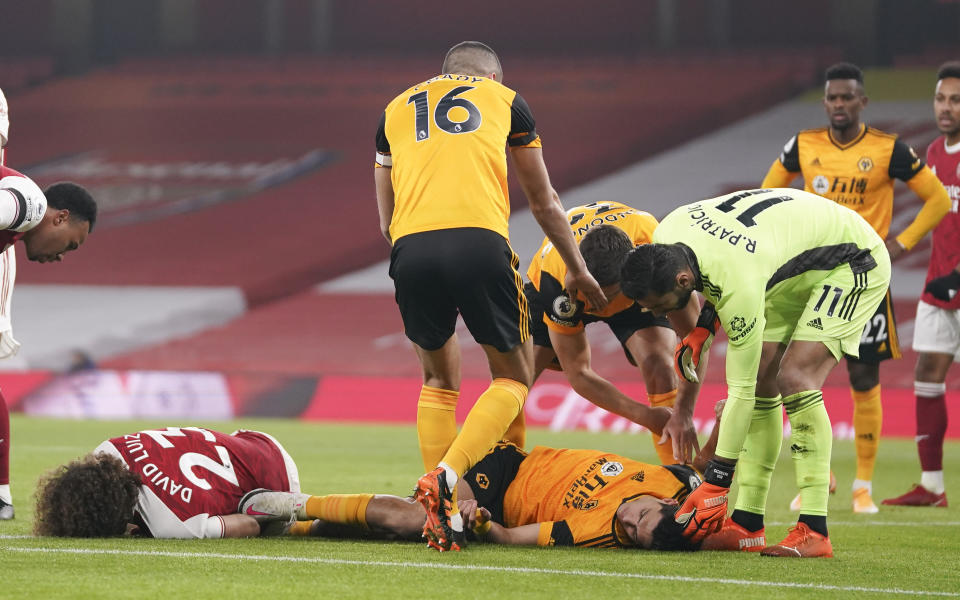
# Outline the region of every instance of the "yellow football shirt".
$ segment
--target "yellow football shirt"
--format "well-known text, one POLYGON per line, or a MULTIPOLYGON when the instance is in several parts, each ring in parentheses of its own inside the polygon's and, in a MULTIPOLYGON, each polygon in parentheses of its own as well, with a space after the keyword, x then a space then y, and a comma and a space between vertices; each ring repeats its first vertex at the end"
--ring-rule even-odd
MULTIPOLYGON (((909 145, 898 140, 896 136, 862 124, 858 137, 843 145, 833 137, 829 128, 803 130, 788 141, 779 159, 780 164, 790 174, 802 173, 804 180, 804 190, 832 200, 859 213, 884 240, 887 236, 892 218, 894 178, 907 182, 923 170, 930 171, 909 145)), ((778 178, 772 169, 760 187, 785 187, 786 183, 778 178)))
POLYGON ((616 512, 621 504, 642 495, 651 495, 658 498, 675 498, 680 502, 701 482, 694 469, 681 465, 657 466, 594 450, 557 449, 538 446, 524 459, 504 496, 503 505, 505 526, 510 527, 540 523, 539 545, 570 545, 600 547, 633 546, 616 525, 616 512))
POLYGON ((493 230, 508 239, 509 197, 507 180, 506 145, 540 147, 531 111, 520 95, 492 79, 467 75, 443 74, 409 88, 389 103, 381 118, 376 138, 377 166, 390 167, 395 203, 389 231, 393 240, 409 234, 450 228, 475 227, 493 230))

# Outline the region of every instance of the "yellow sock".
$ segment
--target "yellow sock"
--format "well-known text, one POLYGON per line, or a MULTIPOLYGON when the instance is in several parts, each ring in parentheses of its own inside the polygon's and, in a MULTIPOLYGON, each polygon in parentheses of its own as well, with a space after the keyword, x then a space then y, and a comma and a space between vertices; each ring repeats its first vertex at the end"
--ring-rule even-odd
POLYGON ((525 445, 525 412, 521 409, 514 421, 511 423, 503 437, 503 439, 515 445, 522 450, 525 445))
POLYGON ((313 523, 312 519, 305 521, 297 521, 292 524, 288 530, 287 534, 293 536, 309 536, 311 527, 313 523))
POLYGON ((881 388, 879 384, 872 389, 862 392, 851 390, 851 394, 854 401, 854 425, 857 460, 857 473, 855 477, 859 480, 868 481, 872 480, 882 427, 882 415, 881 388))
MULTIPOLYGON (((672 440, 660 446, 661 435, 652 434, 654 448, 662 464, 674 464, 677 462, 673 455, 673 447, 672 440)), ((659 394, 648 394, 648 401, 652 407, 673 407, 677 396, 677 390, 675 389, 668 392, 659 394)))
POLYGON ((351 525, 357 525, 367 529, 366 516, 367 505, 374 496, 373 494, 333 494, 322 496, 311 496, 306 503, 306 513, 310 518, 319 519, 330 522, 351 525))
POLYGON ((507 428, 511 424, 522 409, 528 390, 526 386, 514 380, 503 378, 498 378, 493 380, 489 388, 480 396, 468 415, 459 434, 444 456, 442 461, 460 477, 488 453, 493 446, 502 438, 507 428))
POLYGON ((456 415, 455 413, 459 392, 423 385, 418 402, 417 421, 417 427, 418 439, 425 472, 432 470, 436 467, 453 442, 457 435, 456 415))

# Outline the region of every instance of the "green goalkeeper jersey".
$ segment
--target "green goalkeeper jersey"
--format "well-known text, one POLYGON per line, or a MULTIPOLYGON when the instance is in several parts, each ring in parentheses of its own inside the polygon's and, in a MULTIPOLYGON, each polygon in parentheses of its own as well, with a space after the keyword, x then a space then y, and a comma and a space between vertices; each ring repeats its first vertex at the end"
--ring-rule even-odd
POLYGON ((655 243, 682 243, 695 253, 703 295, 716 307, 720 321, 729 339, 726 361, 726 375, 729 398, 753 398, 765 325, 769 313, 775 312, 777 295, 805 293, 803 289, 785 282, 811 281, 807 295, 818 285, 818 277, 795 279, 819 270, 825 275, 840 265, 849 264, 853 272, 866 272, 877 264, 870 251, 883 246, 883 242, 868 223, 854 211, 814 194, 794 189, 778 188, 749 190, 681 206, 662 220, 652 236, 655 243))

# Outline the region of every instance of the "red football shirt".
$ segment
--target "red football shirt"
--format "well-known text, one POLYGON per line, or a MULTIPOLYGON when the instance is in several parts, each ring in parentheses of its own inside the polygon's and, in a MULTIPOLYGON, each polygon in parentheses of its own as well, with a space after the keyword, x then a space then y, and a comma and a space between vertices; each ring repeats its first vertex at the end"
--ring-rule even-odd
POLYGON ((138 515, 153 537, 162 538, 222 537, 223 527, 219 516, 237 513, 238 502, 246 492, 259 488, 284 491, 300 491, 296 467, 278 442, 269 435, 258 432, 241 430, 230 435, 197 427, 169 427, 164 429, 147 430, 111 439, 102 443, 94 452, 103 452, 120 458, 130 470, 140 475, 142 482, 137 508, 138 515))
MULTIPOLYGON (((947 148, 944 136, 938 136, 927 149, 927 162, 948 191, 952 204, 951 209, 932 232, 932 251, 925 284, 934 279, 947 274, 960 263, 960 213, 958 213, 958 202, 960 202, 960 144, 947 148)), ((960 293, 948 302, 940 301, 924 291, 921 298, 924 302, 941 308, 953 310, 960 309, 960 293)))

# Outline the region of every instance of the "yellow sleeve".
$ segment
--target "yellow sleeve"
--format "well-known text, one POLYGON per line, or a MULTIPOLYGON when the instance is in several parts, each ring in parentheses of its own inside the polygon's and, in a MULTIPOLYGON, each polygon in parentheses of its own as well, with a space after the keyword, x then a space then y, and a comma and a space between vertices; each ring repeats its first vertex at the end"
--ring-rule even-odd
MULTIPOLYGON (((509 146, 512 148, 542 148, 542 141, 539 135, 536 138, 527 144, 514 146, 509 146)), ((525 135, 523 134, 515 134, 518 136, 525 135)))
POLYGON ((541 522, 539 525, 540 527, 537 539, 537 546, 546 546, 553 545, 554 539, 553 541, 552 533, 554 522, 541 522))
POLYGON ((651 243, 653 239, 653 232, 660 223, 651 215, 644 215, 641 221, 640 234, 643 239, 635 239, 633 240, 635 244, 642 243, 651 243))
POLYGON ((924 205, 913 221, 896 239, 908 250, 914 246, 930 231, 935 227, 950 210, 951 206, 951 201, 948 193, 940 181, 928 166, 924 166, 922 170, 907 181, 907 185, 924 201, 924 205))
POLYGON ((776 159, 771 166, 761 184, 761 188, 777 188, 788 187, 792 180, 796 177, 798 173, 788 171, 782 164, 779 159, 776 159))

